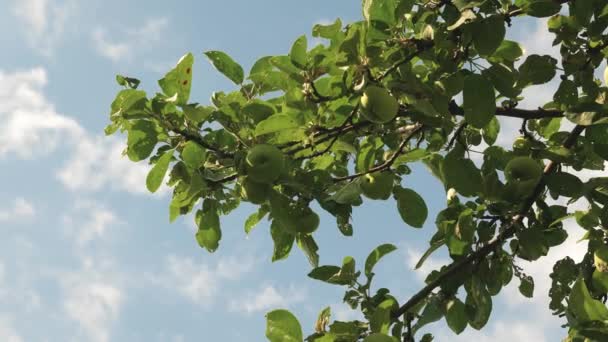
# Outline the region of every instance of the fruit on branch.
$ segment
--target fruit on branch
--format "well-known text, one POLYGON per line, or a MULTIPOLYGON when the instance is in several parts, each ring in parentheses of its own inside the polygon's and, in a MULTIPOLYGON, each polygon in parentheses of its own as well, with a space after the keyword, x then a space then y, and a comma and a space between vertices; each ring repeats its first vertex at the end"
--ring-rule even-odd
POLYGON ((607 273, 608 271, 608 247, 606 246, 600 246, 594 253, 594 264, 597 270, 603 273, 607 273))
POLYGON ((396 99, 384 88, 375 85, 371 85, 366 88, 360 100, 361 114, 368 120, 375 123, 385 123, 390 121, 398 114, 399 105, 396 99))
POLYGON ((254 204, 261 204, 265 202, 268 198, 271 188, 270 184, 256 182, 246 177, 241 183, 241 197, 246 201, 250 202, 254 204))
POLYGON ((393 186, 393 173, 386 171, 382 171, 384 172, 366 174, 362 179, 360 184, 362 192, 365 196, 371 199, 376 200, 385 200, 389 198, 392 192, 393 186))
POLYGON ((317 230, 320 222, 320 219, 318 215, 308 207, 298 210, 294 210, 292 219, 296 230, 299 234, 300 233, 310 234, 317 230))
POLYGON ((254 182, 270 184, 277 180, 281 174, 283 170, 285 162, 283 153, 276 147, 268 144, 260 144, 251 148, 246 157, 246 173, 254 182))
POLYGON ((523 136, 519 136, 514 140, 513 145, 513 150, 518 154, 528 154, 531 149, 532 144, 531 143, 527 138, 523 136))
POLYGON ((531 195, 543 174, 543 170, 540 164, 531 158, 523 156, 518 156, 509 161, 506 166, 504 172, 507 183, 505 189, 506 200, 515 201, 523 199, 531 195))

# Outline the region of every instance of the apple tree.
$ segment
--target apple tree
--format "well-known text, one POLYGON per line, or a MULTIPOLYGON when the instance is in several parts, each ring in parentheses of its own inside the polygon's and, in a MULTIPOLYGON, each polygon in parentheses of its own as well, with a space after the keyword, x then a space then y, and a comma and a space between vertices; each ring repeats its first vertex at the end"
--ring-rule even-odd
POLYGON ((132 162, 148 161, 152 165, 145 184, 152 193, 164 183, 173 190, 169 208, 170 221, 192 212, 198 228, 195 239, 209 253, 219 248, 222 235, 220 220, 246 200, 258 208, 244 223, 246 234, 261 220, 268 219, 274 247, 272 261, 286 259, 295 245, 307 256, 312 270, 305 270, 311 278, 345 289, 344 302, 361 312, 365 321, 331 321, 329 308, 321 311, 314 330, 305 334, 295 316, 282 308, 268 313, 266 336, 271 341, 432 341, 434 337, 424 331, 425 325, 442 319, 456 335, 467 328, 482 329, 491 315, 493 298, 511 281, 518 281, 522 296, 533 296, 534 282, 515 265, 518 259, 536 261, 568 238, 562 221, 573 217, 584 232, 589 251, 580 263, 567 256, 553 266, 550 310, 564 319, 569 341, 608 341, 608 310, 604 303, 608 289, 608 177, 578 178, 577 171, 604 170, 608 156, 608 89, 596 72, 608 56, 608 4, 602 0, 363 0, 361 21, 314 26, 311 34, 324 42, 310 47, 305 34, 295 40, 285 55, 259 57, 248 72, 221 50, 203 52, 213 66, 235 84, 234 92, 213 92, 210 105, 202 105, 190 99, 194 54, 186 54, 158 83, 161 91, 151 96, 138 88, 140 82, 133 77, 116 76, 121 89, 111 105, 110 123, 105 133, 125 132, 127 139, 125 153, 132 162), (445 187, 448 203, 435 219, 436 230, 418 266, 437 249, 447 250, 453 262, 429 273, 424 287, 404 302, 398 302, 385 287, 372 292, 373 266, 385 255, 397 249, 392 243, 376 247, 364 261, 345 256, 342 265, 319 265, 319 249, 315 241, 320 209, 335 217, 336 227, 346 238, 354 233, 350 214, 365 201, 392 201, 405 225, 420 229, 428 219, 426 201, 413 189, 403 186, 414 163, 422 163, 445 187), (520 43, 505 38, 507 30, 523 21, 545 21, 562 56, 558 59, 549 55, 525 54, 520 43), (553 79, 558 85, 551 101, 538 108, 521 108, 528 86, 547 86, 553 79), (521 130, 511 146, 496 145, 502 117, 521 119, 521 130), (573 211, 563 204, 581 200, 588 204, 588 211, 573 211), (470 159, 470 151, 482 152, 480 158, 470 159))

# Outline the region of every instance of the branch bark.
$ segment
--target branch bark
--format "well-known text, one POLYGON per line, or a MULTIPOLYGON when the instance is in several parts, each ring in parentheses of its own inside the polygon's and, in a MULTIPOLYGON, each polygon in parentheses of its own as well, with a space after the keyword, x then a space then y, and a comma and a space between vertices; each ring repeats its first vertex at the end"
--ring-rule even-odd
MULTIPOLYGON (((470 254, 465 258, 454 262, 433 281, 428 284, 415 294, 397 310, 392 313, 393 318, 398 318, 404 314, 424 299, 435 289, 441 285, 441 283, 454 274, 460 271, 466 266, 472 263, 480 260, 486 257, 506 240, 511 237, 516 233, 517 228, 532 208, 533 204, 543 191, 545 186, 545 176, 554 172, 559 163, 551 161, 544 168, 543 176, 537 185, 532 195, 527 198, 518 214, 512 218, 511 222, 492 240, 481 248, 470 254)), ((585 126, 577 125, 572 131, 564 142, 562 146, 568 149, 573 147, 577 139, 585 129, 585 126)))
POLYGON ((365 175, 368 174, 385 170, 391 167, 398 157, 403 151, 405 147, 413 137, 415 135, 422 130, 424 126, 421 124, 417 123, 412 128, 407 135, 400 144, 394 154, 387 160, 383 163, 373 167, 368 170, 364 172, 361 172, 346 176, 333 178, 333 182, 338 182, 348 180, 352 180, 365 175))
MULTIPOLYGON (((495 115, 500 116, 527 119, 557 118, 565 117, 565 113, 563 111, 555 110, 547 110, 540 108, 535 110, 531 109, 507 108, 501 107, 497 107, 495 111, 495 115)), ((454 116, 464 116, 464 109, 452 100, 449 104, 449 109, 450 113, 454 116)))

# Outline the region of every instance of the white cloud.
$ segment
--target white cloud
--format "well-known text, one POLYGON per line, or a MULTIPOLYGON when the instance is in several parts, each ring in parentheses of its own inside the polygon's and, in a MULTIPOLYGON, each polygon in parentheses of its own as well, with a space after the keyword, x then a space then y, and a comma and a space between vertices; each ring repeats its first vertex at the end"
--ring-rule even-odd
POLYGON ((498 322, 490 326, 485 328, 481 331, 477 331, 469 327, 461 335, 456 335, 450 332, 445 333, 441 332, 435 335, 438 341, 446 341, 463 342, 467 341, 486 342, 500 342, 523 341, 530 341, 541 342, 548 341, 543 332, 539 327, 536 321, 507 321, 503 322, 498 322))
POLYGON ((176 291, 181 295, 189 299, 194 303, 203 307, 210 307, 214 302, 220 292, 221 288, 225 285, 225 281, 232 281, 240 279, 242 275, 250 271, 253 267, 253 260, 249 257, 230 257, 225 259, 221 259, 214 267, 204 263, 199 263, 190 258, 184 258, 173 255, 167 256, 167 269, 165 274, 149 276, 153 282, 159 284, 172 291, 176 291))
POLYGON ((44 88, 48 82, 46 70, 40 67, 24 71, 6 73, 0 70, 0 159, 15 155, 19 158, 28 159, 51 153, 60 146, 72 148, 74 152, 69 160, 57 173, 59 180, 70 190, 83 190, 94 191, 109 187, 116 190, 123 190, 135 193, 146 193, 145 180, 150 167, 143 162, 136 164, 121 156, 125 145, 123 141, 116 138, 109 138, 101 135, 89 136, 76 120, 57 112, 54 106, 44 94, 44 88))
POLYGON ((14 221, 31 218, 35 216, 35 210, 33 205, 28 201, 20 197, 15 200, 12 208, 0 210, 0 222, 14 221))
POLYGON ((75 150, 68 161, 57 172, 57 177, 66 188, 75 191, 95 191, 110 188, 117 190, 123 190, 128 192, 145 194, 149 193, 144 185, 150 166, 144 162, 134 163, 121 154, 125 147, 125 142, 113 137, 98 136, 91 138, 84 138, 75 146, 75 150))
POLYGON ((109 271, 107 260, 98 261, 84 256, 83 268, 77 271, 63 271, 55 272, 54 276, 60 283, 63 291, 62 296, 63 308, 67 317, 78 324, 83 333, 88 336, 88 341, 105 342, 110 341, 110 334, 113 323, 118 319, 126 298, 126 293, 117 279, 115 274, 109 271))
POLYGON ((103 282, 91 281, 83 281, 74 283, 66 289, 64 307, 68 316, 75 321, 79 323, 81 327, 93 341, 104 342, 109 340, 109 326, 111 322, 117 318, 122 304, 124 300, 122 291, 114 286, 103 282))
POLYGON ((249 292, 239 299, 232 299, 230 303, 230 310, 234 312, 245 313, 265 312, 273 308, 284 308, 296 303, 303 302, 307 297, 306 290, 292 286, 284 290, 280 290, 270 284, 261 288, 256 291, 249 292))
POLYGON ((1 316, 0 319, 0 340, 7 342, 20 342, 24 341, 17 331, 13 328, 12 324, 12 320, 5 316, 1 316))
POLYGON ((99 239, 103 239, 107 234, 108 229, 123 223, 118 218, 112 211, 97 203, 92 201, 77 201, 74 207, 74 211, 64 217, 65 228, 69 236, 73 237, 77 244, 81 247, 94 240, 99 239))
POLYGON ((48 55, 52 54, 53 50, 62 39, 65 32, 67 22, 76 12, 75 1, 65 1, 61 3, 51 0, 14 0, 13 13, 21 22, 26 29, 25 31, 30 45, 44 55, 48 55))
POLYGON ((67 141, 73 143, 74 138, 83 134, 83 130, 75 120, 58 113, 42 92, 43 88, 47 83, 46 71, 42 68, 35 68, 30 70, 11 73, 6 73, 0 70, 0 127, 0 158, 10 154, 14 154, 22 158, 31 158, 38 155, 48 153, 55 149, 58 143, 67 141))
POLYGON ((109 37, 108 29, 101 27, 96 28, 92 33, 93 42, 97 51, 103 56, 115 62, 126 60, 131 60, 139 50, 148 48, 150 45, 158 43, 162 38, 164 32, 168 26, 170 20, 163 18, 148 18, 141 27, 124 29, 121 34, 122 40, 115 40, 109 37))

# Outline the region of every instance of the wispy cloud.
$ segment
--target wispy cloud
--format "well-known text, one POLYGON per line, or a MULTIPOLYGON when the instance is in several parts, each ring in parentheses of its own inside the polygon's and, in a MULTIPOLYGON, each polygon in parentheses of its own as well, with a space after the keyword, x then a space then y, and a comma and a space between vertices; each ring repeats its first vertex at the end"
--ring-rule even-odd
POLYGON ((74 152, 56 174, 58 178, 65 187, 73 191, 95 191, 108 188, 135 193, 149 193, 145 187, 145 179, 151 167, 144 162, 134 163, 127 159, 122 153, 125 148, 124 141, 117 138, 112 138, 97 136, 95 137, 83 137, 74 148, 74 152))
POLYGON ((87 271, 88 272, 75 273, 68 276, 64 283, 64 308, 67 316, 79 324, 84 333, 89 337, 89 340, 97 342, 104 342, 109 341, 110 330, 112 322, 117 319, 125 299, 125 295, 121 288, 105 279, 95 272, 87 271))
POLYGON ((247 293, 241 298, 231 300, 230 305, 230 310, 234 312, 243 312, 248 314, 267 311, 273 308, 283 308, 288 307, 296 303, 302 302, 306 300, 307 294, 305 289, 292 286, 283 290, 277 288, 271 285, 267 285, 255 291, 251 291, 247 293))
POLYGON ((109 229, 121 225, 121 221, 114 212, 97 202, 86 200, 78 200, 73 207, 73 211, 65 215, 63 220, 67 234, 73 238, 75 242, 79 247, 83 247, 88 243, 95 240, 102 239, 107 235, 109 229))
POLYGON ((46 55, 51 55, 54 49, 62 40, 69 19, 76 14, 76 6, 74 1, 64 1, 60 3, 52 0, 14 0, 13 13, 20 21, 24 27, 27 38, 29 44, 40 53, 46 55))
POLYGON ((35 211, 33 204, 20 197, 15 199, 13 205, 8 209, 4 209, 0 210, 0 222, 17 221, 34 217, 35 211))
POLYGON ((187 298, 195 304, 208 309, 215 301, 223 286, 230 281, 235 281, 239 279, 246 273, 250 272, 253 267, 253 259, 245 257, 230 257, 220 260, 214 265, 198 262, 191 258, 169 255, 166 260, 166 268, 164 273, 147 276, 152 282, 158 284, 172 291, 176 291, 180 295, 187 298))
POLYGON ((103 27, 99 27, 93 30, 92 35, 92 39, 96 49, 99 54, 115 62, 131 60, 137 53, 161 41, 164 32, 168 26, 169 22, 168 18, 150 18, 145 21, 141 27, 123 29, 120 33, 121 39, 113 39, 107 28, 103 27))
POLYGON ((60 141, 69 141, 82 134, 83 130, 75 120, 58 113, 42 92, 47 83, 47 74, 44 68, 35 68, 30 70, 7 73, 0 70, 0 119, 3 123, 0 127, 0 158, 9 154, 14 154, 21 158, 31 158, 52 151, 60 141))

